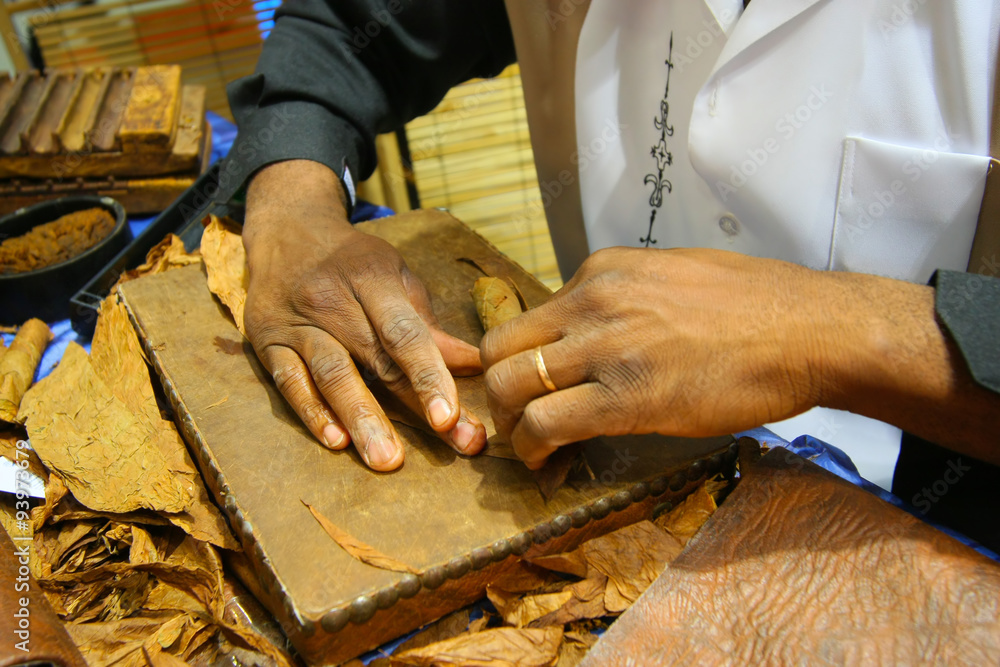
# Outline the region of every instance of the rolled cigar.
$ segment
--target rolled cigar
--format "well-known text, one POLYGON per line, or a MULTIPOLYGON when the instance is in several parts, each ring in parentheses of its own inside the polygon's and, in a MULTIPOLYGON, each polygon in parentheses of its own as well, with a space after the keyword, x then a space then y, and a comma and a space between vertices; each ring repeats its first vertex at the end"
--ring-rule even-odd
POLYGON ((37 319, 32 319, 23 324, 10 346, 0 359, 0 421, 17 423, 16 418, 21 399, 30 386, 43 352, 53 337, 52 333, 45 323, 37 319))
POLYGON ((504 279, 493 277, 481 277, 475 281, 472 293, 478 315, 483 326, 486 331, 518 316, 522 312, 519 300, 511 287, 504 279))

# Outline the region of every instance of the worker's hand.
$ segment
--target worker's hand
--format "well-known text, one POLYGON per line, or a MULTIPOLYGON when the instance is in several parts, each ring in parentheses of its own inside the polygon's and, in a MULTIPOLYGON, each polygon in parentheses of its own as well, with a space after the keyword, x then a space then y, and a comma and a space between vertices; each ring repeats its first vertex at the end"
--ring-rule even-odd
POLYGON ((810 357, 813 326, 795 326, 827 304, 817 300, 822 274, 792 264, 712 250, 657 250, 615 248, 595 253, 548 303, 488 332, 481 345, 490 409, 499 435, 509 438, 516 452, 530 468, 539 468, 558 446, 597 436, 655 432, 680 436, 706 436, 731 433, 795 415, 818 403, 818 370, 810 357), (541 382, 533 351, 540 345, 545 367, 558 390, 550 393, 541 382))
POLYGON ((399 253, 387 242, 354 229, 347 220, 340 181, 331 170, 315 162, 300 160, 272 164, 256 174, 248 191, 244 237, 250 276, 244 321, 248 337, 280 390, 312 433, 329 448, 342 449, 352 442, 370 468, 382 471, 396 469, 405 456, 397 434, 364 381, 380 381, 461 454, 476 454, 486 443, 485 429, 476 416, 461 408, 452 374, 475 374, 481 370, 477 349, 443 332, 437 325, 425 287, 410 273, 399 253))

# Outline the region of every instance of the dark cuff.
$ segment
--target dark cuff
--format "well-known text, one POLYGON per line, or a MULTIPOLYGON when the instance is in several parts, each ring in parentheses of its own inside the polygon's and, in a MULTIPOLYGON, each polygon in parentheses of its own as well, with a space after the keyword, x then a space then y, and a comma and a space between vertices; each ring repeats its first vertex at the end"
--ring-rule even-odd
POLYGON ((1000 394, 1000 315, 1000 279, 969 273, 946 270, 937 270, 928 283, 936 288, 935 309, 939 319, 962 354, 972 377, 978 385, 1000 394))
POLYGON ((317 103, 301 101, 290 101, 259 108, 239 119, 239 132, 228 155, 220 166, 218 201, 227 202, 241 191, 255 172, 268 164, 293 159, 307 159, 326 165, 337 174, 348 197, 348 215, 353 207, 353 185, 345 181, 345 167, 349 168, 353 177, 359 173, 361 160, 358 147, 363 144, 361 135, 352 124, 317 103))

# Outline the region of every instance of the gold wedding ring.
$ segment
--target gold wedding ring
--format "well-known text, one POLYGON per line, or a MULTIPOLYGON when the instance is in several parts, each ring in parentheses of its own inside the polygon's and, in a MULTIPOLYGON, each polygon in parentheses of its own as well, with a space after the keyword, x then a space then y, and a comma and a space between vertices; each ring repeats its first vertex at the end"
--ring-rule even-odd
POLYGON ((547 370, 543 359, 541 346, 539 346, 534 349, 534 359, 537 372, 542 383, 549 392, 554 392, 558 390, 557 386, 553 382, 547 370))

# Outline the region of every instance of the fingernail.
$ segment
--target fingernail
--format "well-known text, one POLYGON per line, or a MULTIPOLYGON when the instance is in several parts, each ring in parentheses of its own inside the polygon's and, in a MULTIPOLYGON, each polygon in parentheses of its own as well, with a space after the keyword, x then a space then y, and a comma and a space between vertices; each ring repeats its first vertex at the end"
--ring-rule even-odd
POLYGON ((453 428, 450 435, 453 442, 461 451, 467 450, 476 434, 477 430, 476 426, 467 422, 461 421, 453 428))
POLYGON ((443 398, 438 397, 431 401, 428 407, 428 413, 430 418, 431 426, 435 428, 439 428, 445 425, 451 417, 453 409, 451 405, 443 398))
POLYGON ((376 466, 384 465, 396 457, 397 453, 395 445, 389 441, 379 438, 370 443, 367 452, 368 460, 369 464, 376 466))
POLYGON ((329 448, 337 448, 342 445, 345 438, 344 432, 332 423, 329 423, 323 428, 322 435, 325 445, 329 448))

